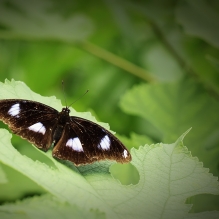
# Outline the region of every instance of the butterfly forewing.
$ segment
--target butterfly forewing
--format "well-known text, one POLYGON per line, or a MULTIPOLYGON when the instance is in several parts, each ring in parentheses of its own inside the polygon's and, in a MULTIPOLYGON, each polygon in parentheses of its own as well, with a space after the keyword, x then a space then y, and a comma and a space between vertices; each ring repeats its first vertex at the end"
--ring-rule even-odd
POLYGON ((46 151, 51 146, 52 142, 52 131, 55 124, 55 120, 58 114, 58 111, 50 107, 40 103, 33 101, 24 100, 16 99, 12 99, 10 100, 0 100, 0 118, 4 123, 8 124, 9 128, 16 134, 26 139, 37 146, 39 148, 46 151))

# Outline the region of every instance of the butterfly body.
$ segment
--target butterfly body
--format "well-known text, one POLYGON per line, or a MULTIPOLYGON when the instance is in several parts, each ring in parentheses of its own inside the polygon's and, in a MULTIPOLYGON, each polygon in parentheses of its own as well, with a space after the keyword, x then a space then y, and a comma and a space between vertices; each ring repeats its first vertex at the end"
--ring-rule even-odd
POLYGON ((5 100, 0 100, 0 118, 4 123, 8 125, 12 132, 18 135, 32 143, 41 150, 46 151, 53 145, 53 157, 64 160, 68 160, 72 162, 76 165, 80 165, 92 163, 103 159, 114 160, 118 162, 125 163, 131 161, 131 155, 122 143, 111 133, 99 125, 88 120, 78 117, 70 116, 70 111, 68 107, 63 108, 61 112, 60 112, 53 108, 44 104, 34 101, 18 99, 9 99, 5 100))

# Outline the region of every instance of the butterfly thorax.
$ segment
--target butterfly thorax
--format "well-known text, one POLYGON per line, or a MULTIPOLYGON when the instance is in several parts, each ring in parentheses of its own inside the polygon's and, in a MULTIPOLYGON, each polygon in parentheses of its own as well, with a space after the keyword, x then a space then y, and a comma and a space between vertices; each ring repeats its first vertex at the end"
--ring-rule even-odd
POLYGON ((70 117, 69 116, 70 112, 69 108, 65 107, 66 108, 62 108, 62 110, 58 115, 58 124, 62 125, 63 123, 63 125, 67 123, 68 122, 70 117))
POLYGON ((58 114, 56 127, 53 134, 53 142, 54 146, 55 146, 57 142, 58 142, 61 137, 63 130, 66 124, 68 124, 70 119, 69 115, 70 111, 69 108, 66 107, 61 109, 63 110, 58 114))

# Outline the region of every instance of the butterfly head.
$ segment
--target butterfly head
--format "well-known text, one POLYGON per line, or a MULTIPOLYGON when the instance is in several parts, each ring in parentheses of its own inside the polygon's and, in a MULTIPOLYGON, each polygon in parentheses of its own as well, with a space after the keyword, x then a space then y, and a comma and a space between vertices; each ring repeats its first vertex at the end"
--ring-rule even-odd
POLYGON ((70 112, 70 109, 68 107, 64 107, 64 109, 63 107, 61 113, 64 115, 69 116, 70 112))
POLYGON ((69 115, 70 113, 70 109, 68 107, 64 107, 63 109, 62 107, 62 110, 59 114, 57 118, 60 124, 64 124, 69 121, 70 117, 69 115))

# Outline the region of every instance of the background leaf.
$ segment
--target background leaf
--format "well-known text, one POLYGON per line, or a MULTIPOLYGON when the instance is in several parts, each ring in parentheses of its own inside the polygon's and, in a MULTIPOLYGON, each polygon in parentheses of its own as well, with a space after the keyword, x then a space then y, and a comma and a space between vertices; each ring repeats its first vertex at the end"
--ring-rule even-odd
POLYGON ((76 14, 73 16, 66 18, 58 15, 51 10, 52 5, 50 1, 38 1, 34 0, 28 1, 1 1, 0 6, 1 10, 0 17, 1 22, 10 30, 5 30, 1 32, 1 37, 10 37, 14 38, 19 37, 30 38, 28 39, 46 38, 51 40, 54 39, 69 41, 81 40, 91 34, 93 28, 92 26, 92 22, 82 14, 76 14))
POLYGON ((219 16, 217 8, 218 7, 218 3, 213 1, 209 5, 209 2, 203 0, 199 1, 196 0, 192 2, 187 0, 185 1, 181 1, 176 11, 177 18, 179 22, 180 23, 181 23, 186 32, 188 32, 190 35, 197 36, 208 42, 214 46, 219 47, 218 40, 217 40, 219 36, 219 32, 217 28, 219 24, 219 16))
POLYGON ((217 146, 219 143, 218 138, 211 137, 215 129, 216 131, 219 123, 218 116, 219 104, 202 90, 199 86, 191 80, 186 79, 176 83, 153 85, 142 84, 135 87, 125 94, 121 102, 121 106, 126 112, 137 115, 144 118, 156 127, 160 135, 154 136, 165 142, 170 142, 176 138, 177 132, 178 135, 188 128, 192 127, 193 129, 191 133, 186 140, 186 142, 190 147, 192 153, 200 158, 204 162, 205 166, 209 167, 213 173, 217 174, 218 162, 215 164, 215 160, 219 155, 219 149, 217 146), (215 159, 211 158, 215 157, 215 159))

